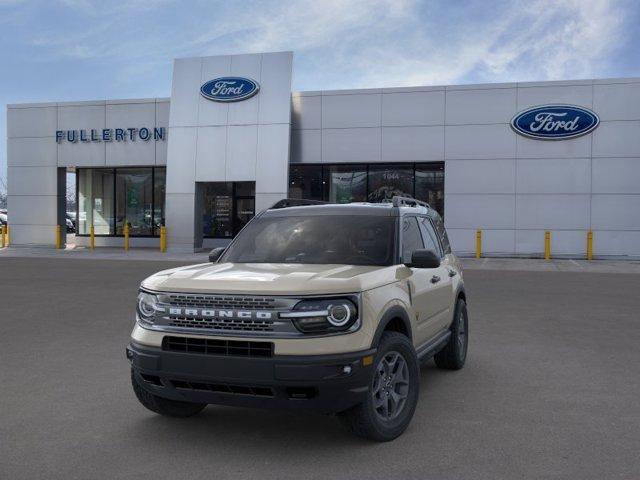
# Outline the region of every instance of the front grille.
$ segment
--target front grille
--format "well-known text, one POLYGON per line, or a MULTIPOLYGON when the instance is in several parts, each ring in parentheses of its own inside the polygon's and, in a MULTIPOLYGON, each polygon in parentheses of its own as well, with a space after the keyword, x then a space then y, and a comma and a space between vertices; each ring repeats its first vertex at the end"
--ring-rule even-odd
POLYGON ((273 320, 245 319, 213 318, 204 318, 177 316, 169 315, 169 325, 176 327, 204 329, 243 331, 253 331, 268 332, 273 331, 273 320))
POLYGON ((254 357, 272 357, 273 353, 273 342, 238 341, 211 339, 205 339, 182 337, 167 336, 163 338, 162 346, 163 350, 188 353, 195 353, 209 355, 254 357))
POLYGON ((238 309, 261 310, 277 308, 276 299, 268 297, 257 297, 212 295, 177 294, 170 294, 168 297, 168 302, 171 306, 180 307, 192 307, 212 309, 238 309))
POLYGON ((240 395, 248 395, 266 397, 273 397, 274 395, 273 391, 270 387, 234 385, 226 384, 215 384, 178 380, 170 380, 171 384, 178 389, 182 389, 206 391, 218 393, 222 393, 240 395))

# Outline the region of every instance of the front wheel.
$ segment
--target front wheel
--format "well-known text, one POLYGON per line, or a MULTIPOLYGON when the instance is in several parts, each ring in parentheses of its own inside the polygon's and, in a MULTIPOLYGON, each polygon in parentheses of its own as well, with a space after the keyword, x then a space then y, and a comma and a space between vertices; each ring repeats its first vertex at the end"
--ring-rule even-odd
POLYGON ((339 414, 340 420, 351 432, 361 437, 380 442, 393 440, 404 432, 411 420, 417 404, 419 389, 419 365, 413 345, 407 337, 397 332, 385 332, 382 336, 374 363, 376 367, 371 380, 366 401, 347 411, 339 414))
POLYGON ((468 344, 468 317, 466 304, 463 299, 458 299, 456 305, 453 322, 450 328, 451 334, 450 338, 446 346, 434 356, 435 363, 440 369, 459 370, 464 366, 466 360, 468 344))

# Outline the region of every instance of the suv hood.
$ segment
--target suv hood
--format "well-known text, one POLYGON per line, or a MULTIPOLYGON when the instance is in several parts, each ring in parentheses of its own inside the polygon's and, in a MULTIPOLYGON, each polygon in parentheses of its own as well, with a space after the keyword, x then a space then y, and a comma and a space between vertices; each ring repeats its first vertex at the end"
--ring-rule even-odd
POLYGON ((256 263, 252 264, 228 263, 214 264, 208 263, 161 271, 143 281, 142 286, 150 290, 187 293, 265 294, 287 295, 292 294, 306 295, 340 293, 355 293, 395 282, 398 266, 383 267, 374 266, 256 263))

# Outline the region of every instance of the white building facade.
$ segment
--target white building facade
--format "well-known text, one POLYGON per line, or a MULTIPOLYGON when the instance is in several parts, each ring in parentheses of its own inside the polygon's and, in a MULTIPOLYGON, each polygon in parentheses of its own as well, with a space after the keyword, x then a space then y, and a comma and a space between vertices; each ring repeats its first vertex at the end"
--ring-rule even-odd
POLYGON ((387 200, 397 193, 429 201, 444 217, 454 250, 462 255, 474 252, 476 231, 482 230, 484 255, 539 256, 544 250, 544 231, 551 231, 553 255, 579 258, 585 256, 587 232, 592 231, 596 257, 640 257, 640 82, 639 78, 303 92, 291 92, 292 52, 256 54, 179 59, 174 62, 171 98, 9 105, 7 128, 9 215, 12 246, 55 246, 55 225, 64 225, 65 172, 77 172, 78 207, 76 243, 87 244, 92 225, 99 245, 122 245, 123 228, 128 226, 132 246, 157 246, 160 225, 166 225, 169 250, 190 251, 227 243, 253 215, 284 197, 304 198, 334 202, 387 200))

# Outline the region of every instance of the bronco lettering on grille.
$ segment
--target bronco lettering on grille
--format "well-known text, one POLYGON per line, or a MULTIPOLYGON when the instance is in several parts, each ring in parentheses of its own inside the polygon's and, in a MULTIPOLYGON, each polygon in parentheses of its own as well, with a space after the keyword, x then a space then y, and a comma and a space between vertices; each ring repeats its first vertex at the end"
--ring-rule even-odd
POLYGON ((272 312, 266 311, 234 310, 208 309, 169 307, 169 315, 183 317, 210 318, 227 318, 250 319, 268 320, 272 318, 272 312))

